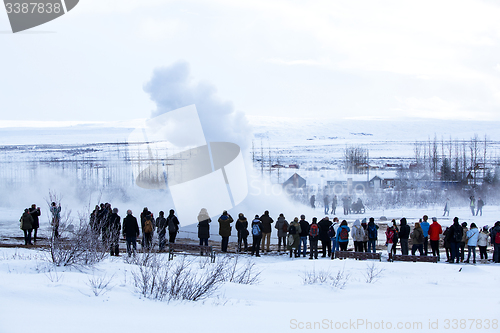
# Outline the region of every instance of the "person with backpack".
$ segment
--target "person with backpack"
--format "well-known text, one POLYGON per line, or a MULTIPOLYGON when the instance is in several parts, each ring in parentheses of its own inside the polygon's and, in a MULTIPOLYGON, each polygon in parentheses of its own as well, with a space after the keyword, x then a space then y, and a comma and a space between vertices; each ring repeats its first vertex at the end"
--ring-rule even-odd
MULTIPOLYGON (((144 249, 149 249, 151 245, 153 233, 153 224, 152 222, 153 218, 153 214, 149 211, 147 207, 144 207, 144 208, 140 215, 142 236, 141 247, 144 249), (146 227, 146 221, 148 220, 147 225, 146 227)), ((104 214, 108 214, 106 213, 101 213, 101 215, 104 214)), ((105 206, 105 210, 106 208, 106 204, 105 206)))
POLYGON ((243 213, 239 213, 238 216, 238 220, 236 220, 236 224, 234 226, 236 229, 237 234, 238 232, 238 253, 242 252, 241 251, 241 245, 243 242, 243 251, 247 252, 248 248, 248 244, 247 239, 249 234, 248 229, 248 223, 247 219, 243 213))
POLYGON ((393 224, 389 225, 388 226, 385 233, 386 237, 386 243, 388 255, 388 257, 387 261, 392 261, 392 248, 394 244, 393 242, 395 233, 395 231, 393 224))
POLYGON ((299 221, 297 217, 295 217, 293 221, 290 224, 288 230, 288 248, 290 252, 290 258, 292 258, 293 252, 295 252, 295 256, 296 258, 300 256, 299 249, 300 243, 300 239, 301 227, 299 221))
POLYGON ((464 263, 470 263, 470 261, 471 251, 473 254, 473 264, 477 263, 476 262, 476 254, 475 247, 476 249, 479 233, 479 231, 475 223, 471 223, 470 230, 466 232, 468 251, 468 255, 467 259, 464 263))
POLYGON ((136 218, 132 215, 132 211, 129 209, 127 212, 127 216, 123 220, 123 224, 122 231, 124 238, 125 236, 126 242, 127 251, 129 258, 133 253, 135 256, 136 248, 137 238, 140 234, 138 223, 136 218))
POLYGON ((424 220, 421 222, 420 223, 420 227, 422 228, 424 240, 423 238, 423 247, 424 255, 427 256, 428 254, 428 232, 430 225, 428 221, 428 216, 426 215, 424 215, 422 219, 424 220))
POLYGON ((283 244, 283 249, 286 253, 286 248, 287 240, 286 242, 287 237, 288 229, 289 224, 285 218, 283 213, 281 213, 278 218, 276 222, 275 227, 277 229, 278 245, 278 254, 280 254, 281 250, 281 244, 283 244))
POLYGON ((259 252, 261 243, 262 233, 262 223, 258 215, 255 215, 255 217, 252 221, 251 227, 253 240, 252 245, 251 255, 253 256, 255 252, 256 256, 256 257, 260 257, 260 253, 259 252))
POLYGON ((413 256, 415 256, 418 249, 420 256, 424 255, 423 248, 423 242, 424 240, 423 231, 421 227, 419 222, 416 222, 414 228, 414 229, 410 236, 411 237, 412 245, 412 249, 411 251, 413 256))
POLYGON ((31 236, 33 228, 33 219, 30 213, 28 208, 26 208, 20 219, 20 229, 23 230, 24 236, 25 245, 33 245, 31 241, 31 236))
POLYGON ((363 250, 364 252, 368 252, 368 228, 367 219, 365 218, 363 218, 361 222, 361 225, 364 231, 364 235, 362 244, 363 250))
POLYGON ((169 212, 169 216, 167 218, 167 223, 169 234, 169 243, 175 243, 176 236, 179 231, 179 224, 180 224, 178 219, 174 214, 175 212, 172 208, 169 212))
POLYGON ((319 240, 321 240, 322 246, 322 257, 326 257, 327 253, 329 258, 332 254, 331 241, 330 236, 329 238, 328 233, 330 226, 332 226, 332 222, 330 221, 328 216, 325 216, 317 225, 319 228, 319 240))
POLYGON ((206 208, 202 208, 199 213, 197 218, 198 220, 198 226, 197 224, 198 231, 199 245, 201 246, 203 245, 208 246, 208 240, 210 237, 210 227, 211 219, 206 208))
POLYGON ((354 251, 357 252, 363 252, 363 242, 365 234, 365 231, 361 225, 360 220, 356 219, 352 227, 352 237, 354 245, 354 251))
POLYGON ((309 222, 305 220, 305 215, 301 215, 301 218, 299 222, 301 230, 299 233, 300 240, 298 250, 299 257, 302 249, 303 258, 304 257, 306 257, 307 245, 307 240, 309 233, 309 222))
POLYGON ((221 245, 221 252, 226 253, 228 248, 229 238, 231 235, 232 228, 230 224, 234 221, 232 217, 228 213, 225 209, 222 215, 220 216, 218 220, 219 224, 219 234, 222 238, 221 245))
POLYGON ((480 232, 478 236, 478 240, 477 244, 479 248, 480 256, 481 263, 486 263, 488 258, 487 253, 488 238, 489 234, 488 230, 488 226, 484 226, 480 232))
POLYGON ((408 255, 409 253, 409 249, 408 242, 410 235, 410 227, 407 223, 407 221, 405 217, 404 217, 400 219, 400 221, 399 240, 401 245, 401 251, 402 255, 408 255))
POLYGON ((244 215, 243 213, 239 213, 238 218, 236 222, 235 227, 237 231, 238 237, 238 253, 242 252, 241 251, 242 243, 244 244, 244 252, 247 252, 248 248, 247 238, 249 234, 248 227, 248 223, 247 219, 244 215))
POLYGON ((341 251, 347 251, 348 244, 349 240, 349 236, 350 228, 349 228, 346 220, 343 220, 340 225, 340 226, 337 231, 337 243, 339 244, 340 250, 341 251))
POLYGON ((269 211, 266 210, 262 216, 261 215, 260 220, 262 224, 262 241, 261 248, 262 246, 262 251, 263 253, 265 248, 267 254, 270 250, 270 240, 272 228, 272 223, 274 223, 274 221, 269 215, 269 211), (267 247, 265 247, 266 243, 267 241, 267 247))
POLYGON ((492 229, 491 228, 490 234, 491 238, 491 242, 494 248, 493 258, 493 262, 498 263, 500 263, 500 221, 497 221, 492 229))
POLYGON ((432 217, 432 224, 430 225, 428 233, 433 256, 437 256, 437 260, 440 261, 439 244, 440 236, 442 233, 442 229, 441 225, 437 222, 437 218, 436 217, 432 217))
POLYGON ((157 231, 159 239, 159 251, 163 251, 165 247, 166 243, 166 239, 165 234, 166 236, 167 221, 164 216, 164 212, 160 210, 159 215, 160 216, 156 219, 155 224, 157 231))
POLYGON ((336 216, 333 220, 333 224, 329 227, 328 232, 328 237, 329 237, 331 241, 331 245, 332 253, 338 250, 338 246, 336 240, 336 229, 338 226, 339 220, 336 216))
POLYGON ((453 225, 449 227, 449 229, 447 237, 449 237, 451 252, 451 257, 449 261, 447 262, 452 263, 454 263, 456 258, 456 263, 460 263, 460 258, 459 245, 462 240, 463 236, 463 229, 461 225, 460 226, 458 217, 456 217, 452 220, 454 221, 453 225))
POLYGON ((371 252, 376 253, 375 245, 378 238, 378 232, 379 226, 375 224, 374 219, 373 217, 369 217, 369 222, 367 226, 368 236, 368 252, 371 252))
POLYGON ((318 259, 318 243, 320 236, 320 229, 318 226, 316 217, 313 217, 312 222, 309 229, 309 237, 310 251, 310 255, 309 259, 318 259))

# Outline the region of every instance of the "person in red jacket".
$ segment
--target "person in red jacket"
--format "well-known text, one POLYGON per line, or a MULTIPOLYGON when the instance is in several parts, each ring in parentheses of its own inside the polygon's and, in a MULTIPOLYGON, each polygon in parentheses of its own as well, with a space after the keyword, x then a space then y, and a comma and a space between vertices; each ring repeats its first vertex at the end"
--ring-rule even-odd
POLYGON ((441 225, 437 222, 437 218, 436 217, 432 217, 433 222, 429 227, 428 235, 430 240, 432 252, 432 255, 438 257, 438 261, 440 260, 439 247, 440 234, 442 234, 443 233, 441 225))

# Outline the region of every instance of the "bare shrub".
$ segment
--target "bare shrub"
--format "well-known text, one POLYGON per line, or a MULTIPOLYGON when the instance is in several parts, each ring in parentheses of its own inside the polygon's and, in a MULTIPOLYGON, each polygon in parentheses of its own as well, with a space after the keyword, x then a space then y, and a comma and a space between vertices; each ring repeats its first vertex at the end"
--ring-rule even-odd
POLYGON ((109 279, 106 275, 107 274, 101 275, 97 275, 97 276, 93 273, 92 277, 89 277, 87 285, 90 287, 93 293, 96 297, 100 295, 104 294, 109 291, 114 287, 110 285, 110 284, 114 276, 113 274, 109 279))
POLYGON ((364 273, 366 283, 374 283, 380 279, 383 275, 382 272, 383 274, 384 269, 376 266, 375 263, 372 263, 366 266, 366 268, 365 275, 364 273))
POLYGON ((48 269, 45 273, 44 271, 45 276, 53 283, 57 283, 63 279, 63 275, 61 273, 56 270, 50 269, 48 269))
POLYGON ((252 285, 257 283, 260 281, 259 277, 262 271, 255 271, 255 263, 249 260, 247 260, 245 264, 238 267, 238 256, 236 256, 234 261, 229 267, 228 271, 227 281, 240 284, 247 284, 252 285))
POLYGON ((327 284, 337 289, 344 289, 349 279, 350 275, 345 272, 344 268, 343 268, 335 273, 330 272, 330 270, 324 270, 316 271, 314 267, 313 270, 304 272, 302 276, 303 282, 305 284, 327 284))

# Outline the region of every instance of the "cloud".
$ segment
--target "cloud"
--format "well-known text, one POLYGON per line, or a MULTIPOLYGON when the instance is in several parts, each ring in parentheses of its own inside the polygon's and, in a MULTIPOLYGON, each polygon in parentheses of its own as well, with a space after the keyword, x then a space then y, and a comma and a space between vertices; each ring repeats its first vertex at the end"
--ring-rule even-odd
POLYGON ((248 123, 244 114, 240 112, 236 112, 232 103, 227 101, 223 101, 216 95, 217 91, 215 86, 207 82, 194 82, 190 74, 189 63, 181 61, 170 66, 161 68, 155 69, 151 80, 144 86, 144 90, 150 95, 151 100, 156 104, 157 108, 152 113, 152 117, 154 117, 179 108, 194 104, 196 105, 205 136, 208 142, 230 142, 238 144, 243 148, 247 146, 250 135, 250 131, 248 123))

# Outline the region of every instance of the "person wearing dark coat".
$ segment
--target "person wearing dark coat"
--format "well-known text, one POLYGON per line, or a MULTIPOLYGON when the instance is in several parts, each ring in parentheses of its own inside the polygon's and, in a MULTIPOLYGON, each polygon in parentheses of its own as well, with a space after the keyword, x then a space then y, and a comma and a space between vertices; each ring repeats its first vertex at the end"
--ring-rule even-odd
POLYGON ((20 229, 22 229, 24 233, 24 237, 25 245, 33 245, 31 242, 31 236, 33 228, 33 219, 27 208, 26 207, 23 214, 20 219, 20 229))
POLYGON ((425 254, 423 251, 424 235, 424 233, 421 227, 420 228, 420 223, 416 222, 415 225, 414 229, 410 236, 412 241, 412 256, 416 255, 416 251, 418 250, 420 255, 421 256, 425 254))
POLYGON ((228 246, 229 238, 230 237, 232 228, 230 224, 234 221, 232 217, 230 216, 226 210, 224 210, 222 215, 220 216, 218 220, 219 224, 219 234, 222 238, 221 245, 221 252, 226 253, 227 251, 228 246))
POLYGON ((147 220, 151 220, 152 224, 153 224, 154 219, 153 214, 149 211, 147 207, 144 207, 143 211, 140 216, 141 221, 141 225, 142 237, 141 247, 149 250, 151 248, 153 235, 153 231, 149 232, 145 232, 144 228, 145 228, 146 219, 147 220))
POLYGON ((119 242, 121 227, 121 218, 118 214, 118 209, 114 208, 111 213, 109 219, 109 231, 108 229, 109 237, 110 255, 113 256, 119 256, 119 242))
MULTIPOLYGON (((309 259, 318 259, 318 242, 320 238, 320 234, 321 230, 317 223, 317 218, 313 216, 312 222, 309 229, 309 237, 310 251, 310 255, 309 259)), ((324 242, 323 245, 324 247, 324 242)))
POLYGON ((37 231, 39 228, 39 217, 41 214, 41 212, 40 207, 37 207, 36 204, 32 204, 31 209, 30 207, 29 212, 33 219, 33 243, 36 243, 37 235, 37 231))
POLYGON ((135 256, 136 248, 137 238, 140 234, 140 232, 137 219, 132 215, 132 210, 127 210, 127 216, 123 219, 123 223, 122 232, 126 240, 127 251, 129 258, 133 253, 135 256))
POLYGON ((375 249, 377 238, 378 240, 378 232, 379 226, 375 224, 374 219, 373 217, 369 217, 369 222, 367 226, 368 242, 368 252, 371 252, 376 253, 376 249, 375 249))
POLYGON ((335 196, 334 194, 332 201, 331 211, 330 213, 334 215, 336 214, 336 208, 338 203, 337 198, 336 194, 335 196))
POLYGON ((315 204, 316 198, 315 200, 315 195, 312 195, 310 198, 310 202, 311 208, 315 209, 313 208, 315 208, 315 204))
POLYGON ((478 216, 479 212, 481 217, 482 215, 482 210, 484 205, 484 201, 479 197, 478 202, 477 200, 477 205, 476 216, 478 216))
POLYGON ((327 215, 328 215, 329 209, 329 202, 330 200, 328 195, 325 195, 323 201, 324 199, 324 214, 327 215))
POLYGON ((256 257, 260 257, 260 252, 259 254, 260 249, 262 234, 262 223, 258 215, 255 215, 255 217, 252 221, 251 227, 253 239, 252 246, 251 255, 253 256, 255 252, 256 257))
POLYGON ((164 211, 160 211, 159 213, 159 217, 157 219, 156 217, 155 226, 156 227, 159 239, 159 251, 161 251, 165 248, 166 244, 166 237, 167 222, 166 218, 164 216, 164 211))
POLYGON ((248 223, 247 219, 244 215, 243 213, 239 213, 238 219, 236 222, 235 227, 237 231, 238 237, 238 252, 241 252, 242 244, 243 242, 244 246, 244 252, 247 252, 248 248, 248 246, 247 239, 249 234, 248 229, 248 223))
POLYGON ((301 247, 303 247, 302 251, 303 257, 306 257, 307 245, 307 240, 309 233, 309 225, 308 221, 305 220, 305 215, 301 215, 301 219, 299 222, 300 227, 301 231, 299 234, 300 238, 300 240, 298 248, 298 255, 300 256, 301 251, 301 247))
POLYGON ((455 262, 455 258, 456 259, 456 263, 460 263, 460 258, 459 245, 462 240, 463 236, 463 229, 461 225, 460 225, 458 221, 459 221, 458 217, 455 217, 453 221, 454 221, 453 225, 450 226, 448 232, 448 236, 450 241, 451 253, 451 257, 449 261, 447 262, 451 263, 455 262))
POLYGON ((208 246, 208 240, 210 237, 210 226, 211 220, 209 215, 206 209, 202 208, 197 218, 198 218, 198 231, 199 245, 204 245, 208 246))
POLYGON ((287 241, 287 235, 289 223, 288 222, 285 218, 283 213, 280 213, 280 214, 276 222, 275 227, 277 229, 278 245, 278 254, 280 254, 281 250, 281 246, 283 243, 283 250, 286 251, 287 241))
POLYGON ((266 250, 266 252, 270 252, 270 240, 272 228, 272 224, 274 221, 269 215, 269 211, 266 210, 262 216, 261 215, 260 220, 262 224, 262 243, 261 245, 262 251, 266 250), (267 246, 265 249, 265 245, 267 241, 267 246))
POLYGON ((408 241, 410 234, 410 228, 407 223, 407 221, 405 217, 401 218, 400 223, 399 238, 401 246, 401 251, 402 255, 407 255, 409 254, 409 250, 408 241))
POLYGON ((500 243, 496 243, 495 238, 496 240, 497 233, 499 233, 500 231, 500 221, 497 221, 494 226, 490 231, 491 243, 493 245, 494 249, 493 258, 493 262, 498 263, 500 263, 500 243))
POLYGON ((318 223, 319 231, 319 240, 321 240, 322 248, 322 257, 326 257, 327 252, 328 253, 328 257, 331 257, 331 251, 332 253, 331 244, 331 240, 329 236, 328 235, 328 230, 329 228, 332 224, 332 222, 330 221, 328 216, 326 216, 318 223))
POLYGON ((167 218, 167 225, 169 232, 169 243, 175 243, 175 239, 177 234, 179 231, 179 223, 178 219, 174 214, 175 212, 172 208, 169 212, 169 216, 167 218))

